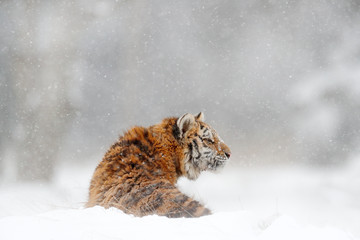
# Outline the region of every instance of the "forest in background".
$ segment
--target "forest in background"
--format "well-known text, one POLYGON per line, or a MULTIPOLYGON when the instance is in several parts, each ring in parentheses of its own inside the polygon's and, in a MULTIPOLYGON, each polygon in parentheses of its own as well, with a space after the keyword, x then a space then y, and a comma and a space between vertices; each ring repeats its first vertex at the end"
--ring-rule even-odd
POLYGON ((59 162, 85 162, 90 158, 102 155, 124 130, 134 125, 153 125, 168 116, 179 116, 187 112, 194 113, 204 111, 207 120, 232 148, 234 161, 240 165, 296 163, 304 163, 313 166, 338 166, 359 152, 360 138, 360 2, 356 0, 333 1, 284 1, 259 0, 251 1, 177 1, 173 0, 143 1, 86 0, 64 1, 20 1, 0 1, 0 179, 37 180, 50 180, 59 162))

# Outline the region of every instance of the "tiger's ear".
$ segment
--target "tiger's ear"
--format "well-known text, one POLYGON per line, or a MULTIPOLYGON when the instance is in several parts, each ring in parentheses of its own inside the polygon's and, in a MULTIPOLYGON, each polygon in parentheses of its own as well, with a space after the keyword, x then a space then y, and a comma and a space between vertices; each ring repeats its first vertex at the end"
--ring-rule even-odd
POLYGON ((185 114, 177 120, 177 125, 180 131, 180 135, 181 137, 189 130, 195 126, 195 117, 191 114, 187 113, 185 114))
POLYGON ((203 112, 200 112, 199 114, 195 116, 195 119, 198 121, 202 121, 202 123, 205 119, 203 112))

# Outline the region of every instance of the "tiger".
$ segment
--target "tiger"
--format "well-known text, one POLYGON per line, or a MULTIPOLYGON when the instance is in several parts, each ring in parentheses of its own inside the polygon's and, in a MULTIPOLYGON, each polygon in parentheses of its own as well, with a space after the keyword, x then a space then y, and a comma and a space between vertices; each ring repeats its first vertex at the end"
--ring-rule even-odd
POLYGON ((161 123, 147 128, 136 126, 126 132, 112 145, 96 168, 91 180, 89 190, 89 197, 86 207, 92 207, 97 205, 107 208, 115 207, 127 214, 131 214, 137 217, 141 217, 154 214, 171 218, 189 217, 199 217, 211 214, 210 210, 197 201, 180 192, 176 186, 177 180, 181 177, 185 177, 191 180, 197 179, 202 171, 217 171, 225 166, 231 154, 230 148, 226 145, 213 128, 204 122, 204 114, 201 112, 195 116, 187 113, 178 118, 172 117, 163 119, 161 123))

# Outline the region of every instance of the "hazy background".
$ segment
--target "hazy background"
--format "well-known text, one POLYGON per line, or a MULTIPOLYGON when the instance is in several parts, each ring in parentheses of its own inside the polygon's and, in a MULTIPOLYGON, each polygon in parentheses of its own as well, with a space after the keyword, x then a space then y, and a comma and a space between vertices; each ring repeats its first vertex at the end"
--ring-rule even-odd
POLYGON ((204 111, 207 120, 231 147, 233 166, 299 164, 323 168, 329 166, 343 166, 352 157, 359 153, 360 133, 360 0, 331 1, 319 0, 286 1, 282 0, 226 1, 222 0, 200 1, 180 1, 170 0, 148 1, 95 0, 51 1, 0 1, 0 180, 51 180, 62 162, 86 164, 95 164, 123 131, 133 125, 150 125, 158 123, 165 117, 204 111))

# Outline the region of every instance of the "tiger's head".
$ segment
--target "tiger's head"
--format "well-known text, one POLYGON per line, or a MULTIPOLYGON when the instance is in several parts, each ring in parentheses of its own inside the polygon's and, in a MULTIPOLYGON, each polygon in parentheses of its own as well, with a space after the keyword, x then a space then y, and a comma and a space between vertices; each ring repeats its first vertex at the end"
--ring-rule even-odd
POLYGON ((231 153, 229 148, 222 140, 215 130, 210 126, 204 122, 204 115, 201 111, 198 115, 194 116, 188 113, 177 119, 176 123, 178 138, 185 150, 184 168, 186 177, 193 180, 197 178, 201 171, 210 170, 215 171, 223 167, 230 157, 231 153))

